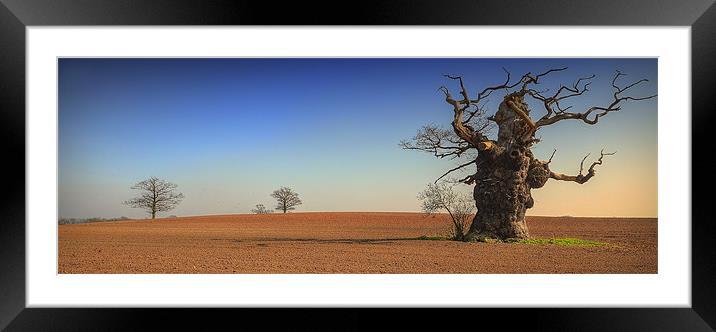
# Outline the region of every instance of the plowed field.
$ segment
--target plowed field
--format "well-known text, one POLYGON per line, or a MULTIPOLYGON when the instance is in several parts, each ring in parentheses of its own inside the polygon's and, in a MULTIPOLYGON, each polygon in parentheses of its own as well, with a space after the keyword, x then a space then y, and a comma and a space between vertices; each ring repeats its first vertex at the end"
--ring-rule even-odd
POLYGON ((528 217, 528 227, 533 238, 574 238, 604 242, 609 245, 592 247, 509 243, 467 243, 439 240, 418 240, 420 236, 446 235, 450 226, 445 215, 428 216, 418 213, 299 213, 256 215, 226 215, 106 222, 59 226, 58 273, 657 273, 657 220, 653 218, 606 218, 528 217))

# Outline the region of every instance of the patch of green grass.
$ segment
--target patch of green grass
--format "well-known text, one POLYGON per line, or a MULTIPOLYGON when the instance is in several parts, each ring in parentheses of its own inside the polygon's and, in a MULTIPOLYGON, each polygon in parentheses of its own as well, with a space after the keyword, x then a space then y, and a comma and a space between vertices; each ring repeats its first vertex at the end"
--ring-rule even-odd
POLYGON ((609 245, 608 243, 595 241, 578 239, 574 238, 552 238, 550 239, 526 239, 518 241, 517 243, 525 244, 540 245, 550 244, 554 245, 569 246, 583 246, 590 247, 605 246, 609 245))
POLYGON ((448 238, 447 237, 439 236, 431 236, 423 235, 414 239, 419 240, 426 240, 435 241, 448 240, 448 238))

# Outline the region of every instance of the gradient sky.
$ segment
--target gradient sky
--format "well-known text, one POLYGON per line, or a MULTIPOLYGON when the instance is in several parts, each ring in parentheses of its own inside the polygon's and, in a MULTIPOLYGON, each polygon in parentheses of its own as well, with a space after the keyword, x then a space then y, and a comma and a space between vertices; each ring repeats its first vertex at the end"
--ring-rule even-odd
MULTIPOLYGON (((186 196, 177 209, 159 216, 246 213, 258 203, 274 208, 270 193, 281 186, 294 187, 305 203, 296 211, 419 211, 417 193, 447 170, 464 161, 439 160, 426 153, 402 150, 397 143, 412 137, 423 124, 434 123, 449 127, 452 112, 437 87, 446 84, 457 97, 459 88, 442 74, 463 75, 470 93, 504 81, 503 66, 516 78, 527 72, 541 72, 554 67, 568 66, 569 70, 548 75, 539 88, 556 88, 561 83, 571 84, 578 77, 596 74, 589 93, 572 101, 576 111, 594 105, 606 106, 612 100, 610 81, 617 69, 627 74, 623 84, 645 77, 651 81, 633 89, 635 97, 657 93, 657 59, 646 59, 194 59, 65 59, 59 59, 59 218, 108 217, 146 217, 145 212, 120 204, 134 195, 131 185, 153 175, 174 182, 186 196)), ((548 159, 553 149, 558 149, 550 168, 557 172, 576 174, 583 156, 591 152, 590 161, 597 157, 601 148, 618 152, 597 168, 597 175, 584 185, 551 180, 543 188, 532 191, 536 204, 527 215, 619 216, 657 216, 657 98, 645 101, 624 103, 623 110, 609 114, 593 127, 572 119, 539 130, 542 141, 532 150, 540 159, 548 159)), ((504 93, 494 94, 487 105, 492 114, 504 93)), ((540 104, 528 98, 535 119, 542 115, 540 104)))

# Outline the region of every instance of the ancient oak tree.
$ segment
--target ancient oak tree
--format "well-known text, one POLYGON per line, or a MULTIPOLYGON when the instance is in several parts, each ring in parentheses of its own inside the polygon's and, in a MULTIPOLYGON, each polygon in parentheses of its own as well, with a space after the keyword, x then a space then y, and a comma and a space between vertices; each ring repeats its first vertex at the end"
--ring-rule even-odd
POLYGON ((298 193, 294 192, 291 188, 286 187, 282 187, 274 192, 270 195, 277 200, 276 210, 280 210, 286 213, 290 210, 295 210, 295 207, 302 204, 302 202, 299 197, 298 193))
POLYGON ((577 79, 573 84, 563 85, 551 92, 539 89, 539 84, 549 74, 566 70, 568 68, 554 68, 538 74, 526 73, 518 80, 513 82, 508 71, 504 82, 488 87, 471 96, 461 76, 444 75, 459 86, 459 96, 455 98, 445 86, 439 88, 452 112, 451 128, 447 129, 434 125, 423 126, 412 140, 400 142, 404 149, 425 151, 439 158, 457 159, 461 157, 468 160, 444 173, 436 181, 455 171, 468 167, 475 167, 474 173, 458 181, 473 186, 473 197, 477 210, 465 240, 506 239, 517 239, 530 237, 525 220, 525 212, 535 204, 530 190, 540 188, 550 179, 584 184, 595 176, 595 166, 603 164, 604 157, 615 153, 602 150, 600 156, 585 169, 586 156, 581 162, 579 175, 568 175, 555 172, 550 169, 550 163, 554 154, 547 160, 538 160, 530 150, 540 140, 536 135, 538 130, 564 120, 575 120, 591 125, 597 124, 600 119, 621 109, 624 102, 650 99, 657 95, 632 96, 629 89, 648 81, 643 79, 620 85, 625 74, 617 71, 611 81, 612 97, 604 106, 587 106, 581 112, 573 111, 573 106, 566 106, 566 100, 576 99, 588 91, 594 75, 577 79), (494 114, 489 115, 485 107, 486 97, 506 92, 494 114), (544 108, 539 117, 528 107, 528 100, 544 108), (488 137, 490 130, 497 127, 497 138, 488 137))
POLYGON ((152 219, 155 219, 157 213, 172 210, 180 203, 185 195, 176 192, 177 185, 155 177, 151 177, 134 185, 131 189, 140 190, 140 196, 128 200, 123 203, 134 208, 142 208, 150 214, 152 219))

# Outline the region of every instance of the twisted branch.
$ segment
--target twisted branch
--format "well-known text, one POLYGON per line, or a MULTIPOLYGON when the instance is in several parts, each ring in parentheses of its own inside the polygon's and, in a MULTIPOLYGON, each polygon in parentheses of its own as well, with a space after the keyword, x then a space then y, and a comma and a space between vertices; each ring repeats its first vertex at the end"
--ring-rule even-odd
MULTIPOLYGON (((441 179, 454 171, 458 170, 467 166, 471 164, 476 163, 476 160, 472 160, 472 161, 465 163, 449 170, 438 178, 436 179, 434 183, 436 183, 441 179)), ((465 181, 461 181, 459 182, 463 182, 465 181)))
POLYGON ((528 90, 528 93, 533 97, 542 101, 548 113, 535 123, 537 127, 547 126, 563 120, 572 119, 580 120, 588 124, 593 125, 597 123, 599 119, 611 112, 620 111, 622 102, 632 100, 636 101, 650 99, 656 97, 656 94, 644 97, 622 96, 623 93, 635 86, 648 81, 647 79, 641 79, 624 87, 620 87, 615 83, 620 77, 626 75, 617 70, 612 82, 612 86, 614 90, 612 103, 607 106, 594 106, 581 113, 567 112, 570 107, 564 109, 560 106, 559 102, 564 99, 581 95, 588 90, 589 82, 585 83, 580 90, 579 83, 583 80, 589 80, 595 76, 581 78, 570 88, 562 86, 554 96, 546 97, 540 93, 533 90, 528 90), (573 93, 562 97, 558 95, 565 90, 573 93), (557 106, 557 110, 553 109, 552 105, 557 106), (594 116, 590 118, 593 112, 594 116))
POLYGON ((596 171, 594 169, 596 165, 602 165, 603 161, 603 157, 609 155, 613 155, 617 152, 605 153, 603 148, 600 153, 600 157, 596 161, 592 163, 588 170, 586 175, 583 174, 584 167, 584 163, 589 155, 588 153, 582 160, 580 164, 580 169, 579 174, 575 176, 571 175, 567 175, 553 172, 550 171, 550 178, 563 181, 572 181, 581 184, 585 183, 591 179, 595 175, 596 171))
POLYGON ((458 158, 470 148, 470 145, 460 139, 453 131, 430 124, 422 127, 412 139, 411 141, 402 140, 398 145, 407 150, 417 150, 427 152, 438 158, 443 158, 447 157, 451 159, 458 158))
POLYGON ((549 159, 547 160, 549 161, 544 162, 544 165, 549 165, 551 162, 553 158, 556 153, 557 149, 554 149, 554 150, 549 159))

